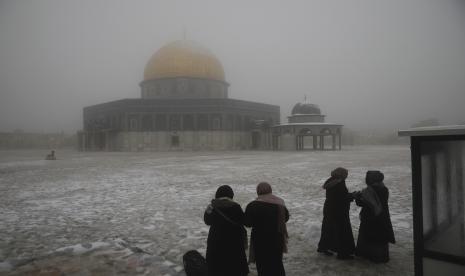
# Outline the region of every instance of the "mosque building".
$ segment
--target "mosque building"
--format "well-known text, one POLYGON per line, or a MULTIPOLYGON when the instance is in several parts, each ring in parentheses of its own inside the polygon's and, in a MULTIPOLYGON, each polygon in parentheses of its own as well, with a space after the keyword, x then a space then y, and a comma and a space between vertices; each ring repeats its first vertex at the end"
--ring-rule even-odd
POLYGON ((342 144, 342 129, 343 125, 325 122, 325 115, 322 115, 320 109, 317 105, 309 103, 305 99, 303 103, 297 103, 293 108, 291 114, 288 118, 288 123, 272 126, 272 144, 274 149, 287 150, 304 150, 308 149, 319 150, 325 150, 325 139, 331 137, 331 147, 328 149, 336 150, 338 143, 338 149, 341 150, 342 144))
POLYGON ((323 135, 340 135, 341 125, 332 125, 323 123, 325 117, 318 112, 307 112, 303 109, 294 113, 294 108, 288 124, 280 125, 280 107, 275 105, 232 99, 228 97, 229 84, 226 80, 222 64, 208 49, 192 41, 180 40, 165 45, 153 54, 145 67, 143 80, 140 84, 142 98, 130 99, 123 99, 85 107, 83 111, 83 130, 78 132, 78 148, 83 151, 154 151, 177 150, 230 150, 275 149, 297 150, 305 149, 303 137, 311 135, 315 146, 316 137, 320 137, 320 147, 313 148, 324 149, 323 135))
POLYGON ((142 98, 134 99, 124 99, 86 107, 83 111, 84 129, 78 133, 78 142, 80 150, 131 151, 186 150, 214 150, 265 149, 271 148, 270 127, 279 123, 280 110, 278 106, 228 98, 228 88, 222 64, 208 49, 192 41, 180 40, 168 44, 159 49, 150 59, 145 67, 143 80, 140 84, 142 98))

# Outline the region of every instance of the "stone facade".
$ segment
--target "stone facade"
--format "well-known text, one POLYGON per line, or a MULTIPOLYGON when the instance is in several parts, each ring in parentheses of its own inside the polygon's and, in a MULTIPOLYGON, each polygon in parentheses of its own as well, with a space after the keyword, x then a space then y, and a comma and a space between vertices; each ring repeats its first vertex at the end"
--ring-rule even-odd
POLYGON ((169 98, 173 99, 182 98, 228 98, 228 83, 222 81, 188 77, 178 77, 176 78, 167 78, 143 81, 140 85, 141 89, 141 98, 148 99, 164 99, 169 98))
POLYGON ((332 136, 332 150, 336 147, 336 137, 339 137, 339 148, 341 148, 341 125, 324 123, 324 116, 317 105, 306 103, 299 103, 294 106, 288 124, 279 125, 280 115, 279 106, 232 99, 228 99, 228 86, 221 62, 206 48, 192 41, 181 40, 167 44, 154 53, 145 67, 143 80, 140 84, 141 92, 141 99, 127 99, 91 106, 84 108, 84 129, 78 133, 78 142, 80 150, 133 151, 185 150, 227 150, 272 149, 294 150, 305 149, 305 141, 312 137, 313 149, 324 149, 325 137, 332 136))
MULTIPOLYGON (((124 151, 149 151, 172 150, 241 150, 250 149, 252 141, 250 133, 242 131, 232 132, 234 131, 175 131, 171 132, 165 131, 157 132, 122 132, 115 136, 116 147, 124 151)), ((265 136, 261 142, 262 147, 267 148, 265 136)))
POLYGON ((84 130, 79 133, 79 146, 81 150, 134 151, 183 150, 227 150, 250 149, 271 149, 271 127, 279 122, 279 107, 270 105, 239 100, 211 98, 201 99, 168 99, 125 99, 84 108, 84 130))

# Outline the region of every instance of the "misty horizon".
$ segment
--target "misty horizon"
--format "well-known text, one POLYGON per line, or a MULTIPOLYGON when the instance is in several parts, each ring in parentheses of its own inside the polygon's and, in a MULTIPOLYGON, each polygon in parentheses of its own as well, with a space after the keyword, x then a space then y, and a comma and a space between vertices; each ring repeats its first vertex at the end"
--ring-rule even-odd
POLYGON ((462 29, 465 23, 465 5, 463 1, 356 1, 294 1, 286 4, 276 1, 204 1, 193 3, 186 1, 41 1, 0 1, 0 131, 60 132, 73 133, 82 129, 83 107, 126 98, 140 98, 140 87, 146 63, 159 48, 175 40, 186 39, 195 41, 208 48, 222 63, 229 86, 229 98, 280 105, 282 123, 286 122, 293 105, 307 97, 308 101, 318 105, 329 122, 340 123, 349 129, 404 129, 419 121, 434 118, 445 124, 465 124, 465 110, 462 106, 465 101, 465 34, 462 29))

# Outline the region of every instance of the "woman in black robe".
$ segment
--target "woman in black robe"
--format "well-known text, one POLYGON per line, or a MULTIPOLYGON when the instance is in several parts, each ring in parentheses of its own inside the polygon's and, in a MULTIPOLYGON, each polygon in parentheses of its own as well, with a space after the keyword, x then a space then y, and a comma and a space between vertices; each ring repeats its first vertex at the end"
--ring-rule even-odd
POLYGON ((368 258, 374 262, 389 262, 389 243, 395 243, 395 239, 390 216, 388 203, 389 191, 383 182, 384 176, 380 171, 368 171, 366 175, 366 181, 367 187, 359 193, 356 198, 356 204, 362 207, 360 214, 360 224, 356 250, 356 255, 368 258))
POLYGON ((248 275, 249 271, 245 251, 245 245, 247 242, 247 233, 243 225, 244 221, 244 213, 240 205, 232 200, 234 195, 232 187, 225 185, 218 188, 215 197, 205 211, 204 218, 205 223, 210 226, 207 243, 206 260, 209 272, 209 276, 241 276, 248 275))
POLYGON ((268 183, 262 182, 257 187, 258 198, 247 205, 245 213, 245 226, 252 227, 249 260, 256 263, 257 271, 259 276, 285 276, 285 272, 282 260, 283 253, 287 252, 287 241, 288 237, 286 223, 289 218, 289 213, 282 199, 272 194, 272 188, 268 183))
POLYGON ((318 252, 329 256, 334 254, 331 252, 336 252, 338 259, 353 259, 353 257, 355 246, 350 219, 349 215, 350 203, 353 199, 352 194, 349 193, 344 180, 347 178, 348 172, 345 168, 337 168, 331 172, 331 176, 322 187, 326 190, 326 198, 323 210, 323 219, 321 231, 321 235, 317 250, 318 252))

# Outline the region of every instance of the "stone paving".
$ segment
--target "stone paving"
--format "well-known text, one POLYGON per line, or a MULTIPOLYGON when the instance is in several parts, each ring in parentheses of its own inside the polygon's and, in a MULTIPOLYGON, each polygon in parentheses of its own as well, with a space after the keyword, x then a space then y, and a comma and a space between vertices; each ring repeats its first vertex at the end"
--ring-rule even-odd
MULTIPOLYGON (((396 146, 378 147, 347 147, 343 151, 303 152, 243 151, 235 152, 85 153, 71 151, 57 151, 57 161, 41 160, 48 151, 0 151, 0 275, 184 275, 181 256, 190 249, 197 249, 204 255, 208 228, 203 222, 203 211, 219 185, 227 184, 232 186, 236 195, 234 199, 244 207, 255 197, 255 186, 260 181, 270 181, 276 194, 285 199, 291 214, 288 229, 290 234, 289 252, 284 259, 287 275, 413 275, 413 251, 410 166, 410 153, 408 147, 396 146), (319 239, 325 193, 321 187, 331 170, 342 165, 350 170, 347 184, 350 191, 363 189, 365 170, 378 169, 385 173, 385 183, 390 189, 390 207, 397 244, 391 246, 391 261, 387 264, 373 264, 362 259, 343 261, 317 254, 316 245, 319 239)), ((358 209, 354 204, 351 208, 351 219, 355 237, 358 229, 358 209)), ((253 265, 251 275, 256 275, 253 265)))

